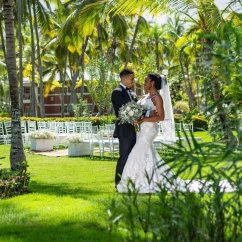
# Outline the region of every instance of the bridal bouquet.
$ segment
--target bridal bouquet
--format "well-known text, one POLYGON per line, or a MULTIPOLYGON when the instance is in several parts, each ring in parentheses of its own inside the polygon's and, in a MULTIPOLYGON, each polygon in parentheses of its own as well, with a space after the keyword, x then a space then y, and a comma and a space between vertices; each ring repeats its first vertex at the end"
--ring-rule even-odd
MULTIPOLYGON (((139 104, 134 101, 132 101, 123 105, 119 110, 119 115, 117 119, 118 121, 119 119, 119 124, 122 124, 127 123, 132 124, 136 122, 137 120, 143 116, 143 107, 139 104)), ((136 124, 135 127, 135 131, 139 131, 140 129, 139 124, 136 124)))

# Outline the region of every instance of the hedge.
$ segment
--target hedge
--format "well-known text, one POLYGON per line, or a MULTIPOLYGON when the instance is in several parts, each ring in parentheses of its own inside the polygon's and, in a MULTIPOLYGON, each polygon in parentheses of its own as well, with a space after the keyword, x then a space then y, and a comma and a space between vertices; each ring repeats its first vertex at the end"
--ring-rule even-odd
MULTIPOLYGON (((91 121, 93 126, 101 126, 107 124, 111 124, 115 122, 115 116, 111 115, 109 116, 101 116, 83 117, 76 118, 74 117, 63 117, 65 118, 57 117, 40 118, 34 117, 21 117, 21 120, 32 121, 52 121, 65 122, 72 121, 87 122, 91 121)), ((12 119, 9 117, 0 117, 0 122, 9 121, 12 119)))
MULTIPOLYGON (((70 121, 82 121, 86 122, 91 121, 93 126, 102 126, 106 124, 111 124, 115 123, 116 117, 112 115, 108 116, 101 116, 81 117, 77 118, 73 117, 63 117, 65 118, 57 117, 40 118, 34 117, 21 117, 21 120, 32 121, 57 121, 61 122, 70 121)), ((194 125, 194 129, 195 131, 200 130, 207 130, 208 128, 208 120, 203 117, 204 116, 193 115, 192 118, 192 122, 194 125)), ((179 114, 174 114, 174 119, 175 123, 186 123, 186 120, 185 115, 179 114)), ((8 117, 0 117, 0 122, 6 121, 10 121, 12 119, 8 117)))

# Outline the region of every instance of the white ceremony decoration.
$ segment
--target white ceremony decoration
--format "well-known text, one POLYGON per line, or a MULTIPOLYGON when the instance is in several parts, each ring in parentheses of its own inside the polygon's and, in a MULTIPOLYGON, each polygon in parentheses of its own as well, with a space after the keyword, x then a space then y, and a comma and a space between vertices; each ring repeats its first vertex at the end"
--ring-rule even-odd
POLYGON ((31 142, 31 146, 30 150, 46 151, 53 150, 53 145, 55 137, 56 138, 55 134, 48 130, 36 130, 38 131, 31 132, 29 135, 29 136, 31 142))
POLYGON ((72 134, 74 135, 70 135, 67 139, 69 143, 68 146, 68 156, 79 156, 90 155, 90 146, 88 142, 84 142, 82 136, 79 134, 72 134))
MULTIPOLYGON (((144 111, 141 105, 135 102, 134 100, 123 105, 119 110, 119 115, 117 119, 119 122, 119 124, 129 123, 130 124, 134 124, 137 120, 143 116, 143 111, 144 111)), ((139 131, 140 129, 139 125, 137 123, 135 126, 135 131, 139 131)))

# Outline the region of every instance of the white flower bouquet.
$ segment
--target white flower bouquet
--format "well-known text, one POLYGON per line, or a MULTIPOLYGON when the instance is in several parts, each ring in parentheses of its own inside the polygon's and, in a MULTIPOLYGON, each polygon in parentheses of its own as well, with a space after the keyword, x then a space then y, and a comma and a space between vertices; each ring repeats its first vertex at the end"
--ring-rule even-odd
POLYGON ((69 136, 68 136, 67 140, 71 143, 82 143, 83 141, 83 139, 81 135, 79 134, 74 134, 69 136))
POLYGON ((29 138, 36 139, 54 139, 56 138, 55 134, 48 130, 37 130, 33 132, 32 131, 29 135, 29 138))
MULTIPOLYGON (((133 124, 139 119, 143 116, 143 107, 139 104, 134 101, 132 101, 123 105, 119 110, 119 116, 117 119, 119 122, 119 124, 130 123, 128 124, 133 124)), ((138 131, 139 131, 139 126, 137 123, 135 126, 135 130, 138 131)))

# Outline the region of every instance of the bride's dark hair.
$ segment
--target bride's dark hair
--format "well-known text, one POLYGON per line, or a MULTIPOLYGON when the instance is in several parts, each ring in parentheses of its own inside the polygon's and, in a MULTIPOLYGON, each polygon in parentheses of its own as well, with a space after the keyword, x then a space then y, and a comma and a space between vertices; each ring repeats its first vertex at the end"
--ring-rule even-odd
POLYGON ((156 82, 155 83, 154 87, 158 90, 162 89, 161 88, 161 84, 162 80, 160 75, 156 73, 150 73, 147 75, 152 81, 156 82))

